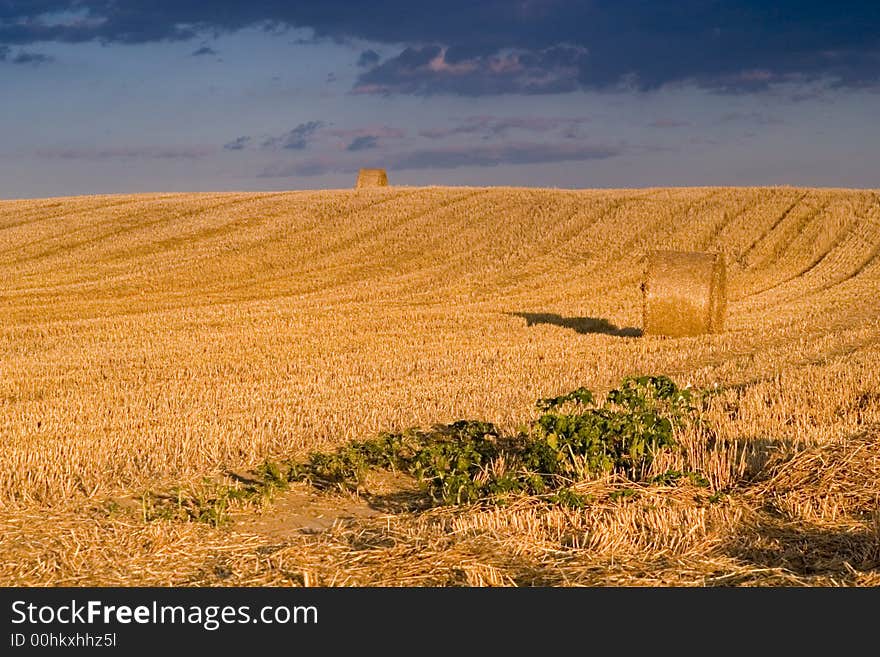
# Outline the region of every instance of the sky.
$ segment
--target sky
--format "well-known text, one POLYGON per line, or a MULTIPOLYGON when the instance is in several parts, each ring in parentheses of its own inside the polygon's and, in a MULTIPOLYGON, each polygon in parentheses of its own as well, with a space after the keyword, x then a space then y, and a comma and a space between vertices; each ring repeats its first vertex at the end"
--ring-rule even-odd
POLYGON ((650 0, 447 0, 443 3, 402 0, 286 2, 282 0, 0 0, 0 199, 94 194, 181 191, 326 189, 352 188, 359 167, 386 167, 391 185, 501 185, 570 188, 731 185, 781 185, 880 188, 880 2, 650 0))

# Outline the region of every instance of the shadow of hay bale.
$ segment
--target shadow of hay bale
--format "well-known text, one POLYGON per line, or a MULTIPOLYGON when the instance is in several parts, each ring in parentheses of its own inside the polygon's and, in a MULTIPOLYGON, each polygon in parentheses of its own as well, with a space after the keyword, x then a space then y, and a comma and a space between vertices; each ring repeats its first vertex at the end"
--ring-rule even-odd
POLYGON ((642 335, 642 330, 635 327, 628 327, 620 328, 603 318, 591 317, 566 317, 552 313, 539 313, 515 312, 506 314, 527 320, 525 325, 530 326, 545 324, 571 329, 580 334, 601 334, 619 337, 638 337, 642 335))

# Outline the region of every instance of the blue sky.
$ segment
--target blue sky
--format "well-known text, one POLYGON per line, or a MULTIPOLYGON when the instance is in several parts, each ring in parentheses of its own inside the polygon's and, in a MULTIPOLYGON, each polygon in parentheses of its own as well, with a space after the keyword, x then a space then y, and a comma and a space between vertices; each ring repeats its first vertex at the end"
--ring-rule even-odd
POLYGON ((880 188, 880 8, 869 2, 681 2, 528 0, 519 2, 342 2, 111 0, 0 0, 0 198, 157 191, 261 190, 350 187, 360 166, 385 166, 392 184, 523 185, 554 187, 636 187, 662 185, 801 185, 880 188))

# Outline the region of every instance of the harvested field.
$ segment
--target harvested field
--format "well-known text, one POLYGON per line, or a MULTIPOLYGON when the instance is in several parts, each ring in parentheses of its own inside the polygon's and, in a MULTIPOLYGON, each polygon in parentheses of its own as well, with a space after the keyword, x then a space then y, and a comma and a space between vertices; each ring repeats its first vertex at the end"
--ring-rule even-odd
POLYGON ((7 585, 733 585, 880 585, 880 261, 880 193, 869 190, 773 188, 673 188, 575 191, 509 188, 381 187, 365 195, 354 190, 269 193, 160 194, 0 201, 0 583, 7 585), (681 450, 657 457, 653 472, 697 471, 707 484, 682 479, 629 482, 614 474, 577 483, 591 504, 570 509, 525 496, 505 506, 473 504, 425 509, 409 502, 411 483, 376 479, 359 496, 295 485, 265 501, 232 503, 227 524, 151 515, 147 505, 185 490, 194 500, 211 500, 211 486, 241 486, 264 461, 294 459, 390 431, 468 418, 489 421, 510 432, 535 416, 535 400, 586 386, 602 394, 628 375, 667 374, 682 385, 716 389, 701 426, 677 435, 681 450), (723 332, 680 338, 642 335, 642 262, 648 250, 725 252, 728 304, 723 332))

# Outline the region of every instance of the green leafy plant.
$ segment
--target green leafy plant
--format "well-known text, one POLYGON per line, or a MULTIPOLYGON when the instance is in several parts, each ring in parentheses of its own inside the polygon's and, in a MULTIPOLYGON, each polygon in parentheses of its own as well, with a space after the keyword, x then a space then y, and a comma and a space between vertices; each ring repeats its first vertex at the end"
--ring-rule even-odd
POLYGON ((635 481, 643 479, 658 451, 675 447, 675 429, 697 418, 692 393, 663 375, 625 378, 619 387, 609 392, 600 406, 589 389, 582 387, 561 396, 539 399, 535 404, 542 413, 526 429, 513 436, 503 436, 492 423, 470 420, 435 426, 430 430, 412 429, 402 433, 384 433, 373 440, 349 443, 332 453, 312 453, 305 463, 291 465, 290 476, 320 486, 359 487, 372 468, 400 470, 416 477, 435 503, 457 504, 486 499, 497 501, 511 494, 536 494, 572 506, 581 506, 586 502, 570 488, 574 484, 613 471, 635 481))

